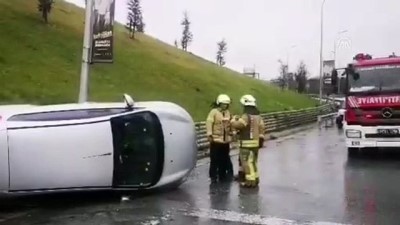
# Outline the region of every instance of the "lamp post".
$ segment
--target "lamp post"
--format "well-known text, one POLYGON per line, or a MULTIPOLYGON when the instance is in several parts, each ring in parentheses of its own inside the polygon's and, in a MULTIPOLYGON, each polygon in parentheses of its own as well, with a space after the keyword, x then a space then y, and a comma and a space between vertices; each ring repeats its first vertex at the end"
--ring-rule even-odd
POLYGON ((336 69, 336 62, 337 46, 338 43, 337 42, 340 34, 342 34, 348 32, 348 30, 343 30, 337 33, 337 37, 335 38, 334 45, 334 52, 333 50, 334 56, 334 63, 335 63, 334 65, 336 69))
MULTIPOLYGON (((338 65, 336 62, 337 49, 337 45, 338 45, 337 41, 339 38, 340 34, 342 34, 348 32, 348 30, 342 30, 337 33, 337 37, 335 38, 334 45, 334 52, 333 50, 334 56, 334 67, 335 69, 337 64, 338 65)), ((339 75, 338 80, 338 93, 340 94, 341 77, 339 75)))
POLYGON ((323 0, 321 7, 321 30, 320 39, 321 37, 320 44, 320 79, 319 96, 320 102, 322 102, 322 98, 323 82, 323 17, 324 15, 323 10, 326 0, 323 0))

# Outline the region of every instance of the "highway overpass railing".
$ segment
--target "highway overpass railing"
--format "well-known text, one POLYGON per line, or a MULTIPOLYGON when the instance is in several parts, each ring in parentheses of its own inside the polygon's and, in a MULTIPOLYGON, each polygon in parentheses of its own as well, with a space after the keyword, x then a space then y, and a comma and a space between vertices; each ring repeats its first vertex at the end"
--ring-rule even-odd
MULTIPOLYGON (((335 108, 330 104, 327 104, 322 106, 302 109, 298 110, 285 111, 279 112, 268 113, 262 114, 263 119, 266 126, 266 135, 270 134, 273 132, 277 132, 292 128, 317 122, 320 115, 325 115, 334 112, 335 108)), ((195 126, 196 126, 197 138, 197 144, 199 151, 206 151, 209 147, 209 143, 207 139, 205 121, 201 122, 197 122, 195 126)))

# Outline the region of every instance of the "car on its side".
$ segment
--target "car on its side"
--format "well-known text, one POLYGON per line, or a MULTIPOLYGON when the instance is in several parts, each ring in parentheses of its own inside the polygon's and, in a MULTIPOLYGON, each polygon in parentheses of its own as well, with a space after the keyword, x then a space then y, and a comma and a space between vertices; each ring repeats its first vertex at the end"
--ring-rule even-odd
POLYGON ((16 105, 0 106, 0 195, 23 194, 64 191, 87 190, 135 190, 177 187, 185 181, 196 164, 197 156, 197 150, 195 124, 188 112, 178 105, 168 102, 133 102, 129 95, 124 95, 125 103, 82 103, 39 106, 33 105, 16 105))

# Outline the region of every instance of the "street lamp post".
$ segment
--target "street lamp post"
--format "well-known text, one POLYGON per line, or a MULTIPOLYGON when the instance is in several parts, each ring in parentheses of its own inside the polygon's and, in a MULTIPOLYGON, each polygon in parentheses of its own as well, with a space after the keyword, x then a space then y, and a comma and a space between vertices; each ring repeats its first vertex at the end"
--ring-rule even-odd
POLYGON ((337 47, 338 43, 337 42, 339 35, 347 32, 349 30, 343 30, 339 32, 338 31, 337 36, 334 41, 334 52, 333 50, 334 56, 334 62, 335 64, 334 65, 336 69, 336 61, 337 47))
POLYGON ((320 81, 319 96, 320 102, 322 102, 322 98, 323 82, 323 17, 324 15, 323 10, 326 0, 323 0, 321 7, 321 30, 320 39, 321 37, 320 44, 320 81))
MULTIPOLYGON (((339 35, 347 32, 347 30, 343 30, 339 32, 338 31, 337 36, 334 41, 334 52, 333 50, 334 56, 334 68, 336 68, 337 63, 336 63, 337 47, 337 43, 338 45, 337 41, 339 37, 339 35)), ((340 94, 341 77, 339 75, 338 84, 338 93, 340 94)))

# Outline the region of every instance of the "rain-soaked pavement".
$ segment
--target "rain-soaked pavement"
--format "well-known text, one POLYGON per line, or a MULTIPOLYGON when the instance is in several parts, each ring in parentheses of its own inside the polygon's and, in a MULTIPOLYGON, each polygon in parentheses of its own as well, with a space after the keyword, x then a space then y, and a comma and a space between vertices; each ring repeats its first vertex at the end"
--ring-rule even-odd
MULTIPOLYGON (((50 224, 65 225, 86 225, 175 224, 189 225, 194 224, 271 224, 275 225, 288 224, 391 224, 400 224, 400 153, 371 154, 355 159, 348 159, 342 133, 334 128, 326 130, 313 129, 280 140, 270 141, 260 154, 261 180, 259 189, 241 189, 236 182, 210 185, 207 177, 208 171, 207 159, 199 161, 199 165, 195 170, 192 177, 177 190, 161 193, 132 196, 129 201, 121 201, 120 196, 102 192, 98 193, 62 194, 13 200, 0 200, 0 225, 46 225, 50 224)), ((233 157, 233 163, 237 163, 237 157, 233 157)))

